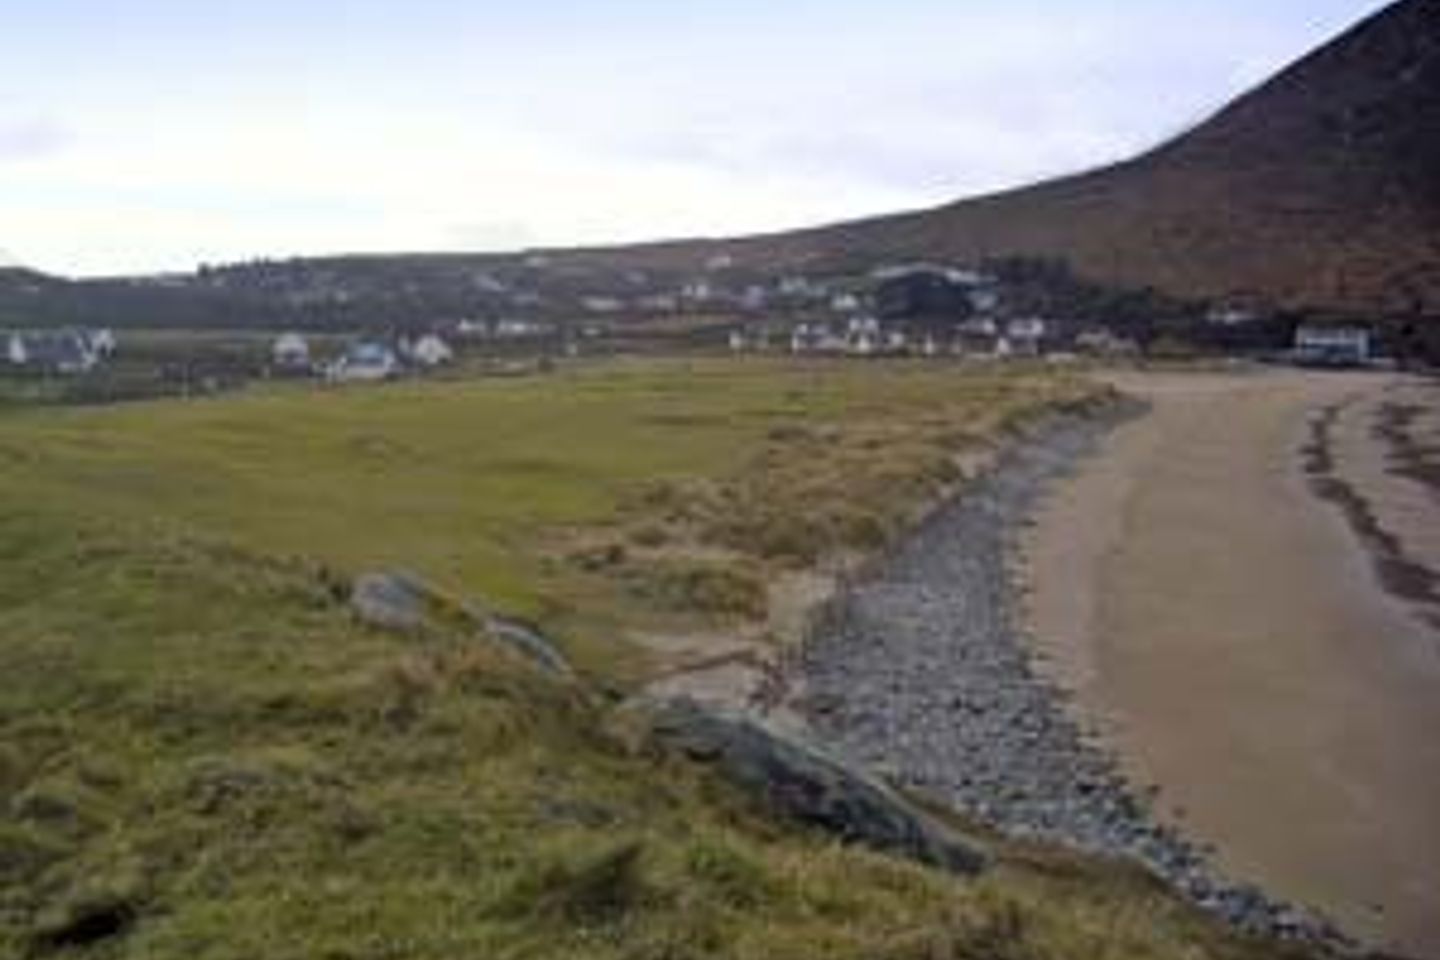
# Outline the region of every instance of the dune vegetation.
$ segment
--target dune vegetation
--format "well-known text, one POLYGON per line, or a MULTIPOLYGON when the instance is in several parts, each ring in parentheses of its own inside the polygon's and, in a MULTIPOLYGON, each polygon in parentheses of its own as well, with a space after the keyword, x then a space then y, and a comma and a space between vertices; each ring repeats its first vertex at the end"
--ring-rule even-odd
POLYGON ((675 361, 603 365, 544 376, 327 391, 284 387, 211 400, 79 409, 7 409, 0 417, 0 957, 299 958, 609 957, 885 958, 1264 957, 1287 951, 1225 932, 1132 867, 993 841, 998 865, 969 882, 774 821, 699 766, 637 746, 615 732, 609 716, 655 665, 625 640, 625 626, 648 619, 724 624, 759 616, 772 575, 831 551, 877 547, 930 500, 964 480, 952 454, 981 447, 1031 413, 1095 399, 1083 381, 1047 373, 971 372, 921 365, 847 366, 675 361), (351 577, 376 568, 411 569, 448 592, 535 620, 561 641, 578 675, 557 678, 459 629, 392 634, 357 624, 345 602, 351 577))

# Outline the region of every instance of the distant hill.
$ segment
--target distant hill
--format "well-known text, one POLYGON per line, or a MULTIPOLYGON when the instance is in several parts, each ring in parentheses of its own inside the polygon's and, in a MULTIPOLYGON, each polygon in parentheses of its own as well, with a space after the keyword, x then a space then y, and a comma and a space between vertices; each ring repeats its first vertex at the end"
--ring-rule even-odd
POLYGON ((1279 305, 1440 312, 1440 0, 1402 0, 1370 18, 1237 101, 1194 130, 1136 159, 1097 171, 929 210, 782 234, 725 241, 682 242, 576 254, 624 263, 679 263, 724 251, 740 261, 795 264, 902 257, 944 257, 974 262, 989 257, 1020 255, 1063 258, 1083 276, 1124 287, 1151 286, 1187 297, 1257 296, 1279 305))

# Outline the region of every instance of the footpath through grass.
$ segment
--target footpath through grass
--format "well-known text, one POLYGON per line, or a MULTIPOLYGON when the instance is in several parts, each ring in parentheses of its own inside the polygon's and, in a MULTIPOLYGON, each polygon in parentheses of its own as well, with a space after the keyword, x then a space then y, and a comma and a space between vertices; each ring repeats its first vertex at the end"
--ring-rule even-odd
POLYGON ((0 416, 0 957, 249 958, 661 957, 832 958, 1259 957, 1274 951, 1230 938, 1131 870, 1044 853, 1014 854, 986 878, 970 884, 776 824, 691 765, 633 750, 606 730, 615 690, 634 680, 637 660, 609 626, 647 615, 657 598, 636 586, 644 564, 684 556, 766 571, 884 535, 904 512, 954 479, 934 455, 1039 405, 1078 400, 1089 388, 1052 378, 906 366, 805 367, 672 362, 612 366, 542 378, 326 392, 282 390, 208 401, 80 410, 9 411, 0 416), (447 588, 555 623, 583 671, 579 681, 553 679, 472 637, 435 632, 406 637, 358 627, 342 600, 350 574, 384 565, 410 567, 447 588), (775 544, 760 535, 767 515, 800 522, 775 544), (583 562, 598 543, 610 566, 583 562))

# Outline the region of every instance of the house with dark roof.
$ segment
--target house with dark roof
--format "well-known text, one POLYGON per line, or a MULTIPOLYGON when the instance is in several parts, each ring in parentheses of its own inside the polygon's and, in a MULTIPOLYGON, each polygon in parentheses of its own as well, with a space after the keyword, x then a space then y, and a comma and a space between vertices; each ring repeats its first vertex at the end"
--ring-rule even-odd
POLYGON ((41 372, 65 375, 78 375, 93 369, 99 362, 100 356, 91 346, 88 337, 83 333, 72 331, 17 334, 10 335, 6 351, 7 359, 16 366, 41 372))
POLYGON ((400 358, 390 345, 376 341, 359 341, 348 346, 344 354, 326 369, 327 378, 337 382, 391 380, 401 374, 400 358))

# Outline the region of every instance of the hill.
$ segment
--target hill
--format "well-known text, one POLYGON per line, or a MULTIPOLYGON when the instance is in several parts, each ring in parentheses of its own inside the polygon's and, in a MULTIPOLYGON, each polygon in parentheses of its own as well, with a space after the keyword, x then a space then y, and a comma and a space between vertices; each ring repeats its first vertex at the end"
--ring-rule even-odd
POLYGON ((1154 287, 1184 297, 1255 296, 1283 306, 1329 307, 1387 312, 1440 311, 1440 145, 1440 1, 1401 0, 1290 67, 1193 130, 1133 160, 1091 172, 929 210, 794 232, 731 240, 658 244, 618 251, 584 251, 576 255, 617 265, 690 263, 723 252, 740 262, 803 265, 918 257, 971 261, 1017 255, 1061 258, 1089 279, 1125 287, 1154 287))

